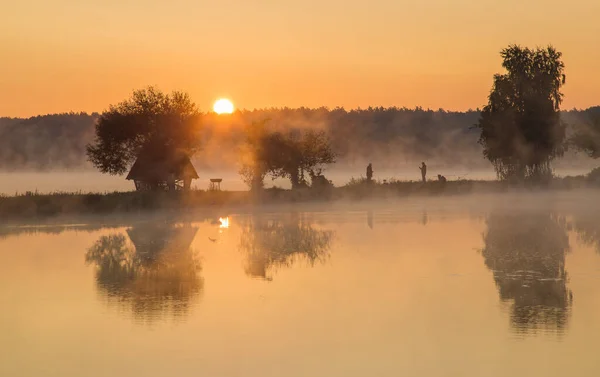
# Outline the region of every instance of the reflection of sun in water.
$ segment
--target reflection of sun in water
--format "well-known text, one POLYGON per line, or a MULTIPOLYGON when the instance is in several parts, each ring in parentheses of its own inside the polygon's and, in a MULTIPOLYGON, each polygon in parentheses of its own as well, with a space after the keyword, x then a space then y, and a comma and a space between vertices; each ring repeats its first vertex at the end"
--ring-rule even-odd
POLYGON ((234 105, 233 104, 230 100, 224 98, 217 100, 214 104, 213 109, 215 113, 220 114, 229 114, 233 113, 234 109, 234 105))
POLYGON ((221 223, 219 227, 222 229, 225 228, 226 230, 229 226, 229 218, 227 217, 225 218, 219 218, 219 222, 221 223))

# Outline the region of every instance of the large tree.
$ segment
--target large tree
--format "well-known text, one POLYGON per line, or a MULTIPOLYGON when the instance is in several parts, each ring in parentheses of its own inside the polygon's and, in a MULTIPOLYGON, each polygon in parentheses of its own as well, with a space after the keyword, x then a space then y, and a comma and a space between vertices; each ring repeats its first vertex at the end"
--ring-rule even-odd
POLYGON ((312 178, 321 173, 324 165, 334 163, 336 159, 336 155, 332 150, 330 140, 325 132, 321 131, 308 130, 303 132, 297 131, 293 131, 285 133, 278 132, 270 135, 266 140, 268 146, 269 156, 269 170, 273 177, 289 178, 293 189, 308 185, 307 175, 312 178))
POLYGON ((200 146, 199 121, 199 112, 187 93, 174 91, 168 95, 153 87, 149 87, 144 89, 135 91, 130 98, 116 105, 111 105, 108 111, 104 112, 98 120, 95 129, 95 141, 87 146, 87 152, 88 158, 101 172, 115 175, 125 173, 141 152, 148 153, 160 159, 162 155, 177 151, 191 156, 200 146))
POLYGON ((600 157, 600 107, 588 109, 583 115, 583 120, 574 126, 574 134, 571 136, 570 143, 578 149, 585 152, 589 157, 596 159, 600 157))
POLYGON ((240 149, 240 166, 239 173, 245 183, 249 186, 252 191, 256 191, 262 189, 264 185, 264 178, 268 171, 268 160, 266 147, 267 147, 266 139, 268 135, 266 129, 266 124, 269 120, 264 120, 259 122, 253 122, 246 130, 246 139, 240 149))
POLYGON ((242 165, 240 171, 243 179, 253 189, 261 187, 264 178, 268 173, 274 178, 289 178, 293 189, 308 185, 306 174, 311 178, 320 175, 324 165, 334 163, 337 155, 332 150, 330 139, 324 131, 316 131, 312 130, 302 131, 296 130, 285 132, 273 132, 266 129, 267 121, 252 124, 247 131, 247 140, 242 150, 242 165))
POLYGON ((501 50, 502 66, 508 71, 504 74, 496 74, 488 103, 484 108, 477 125, 481 132, 479 141, 484 148, 484 155, 493 165, 499 178, 522 180, 526 178, 538 179, 551 176, 552 172, 550 164, 553 158, 562 155, 565 136, 565 126, 560 119, 559 109, 563 96, 560 90, 565 81, 564 64, 561 58, 562 54, 550 46, 543 49, 531 49, 513 45, 501 50))

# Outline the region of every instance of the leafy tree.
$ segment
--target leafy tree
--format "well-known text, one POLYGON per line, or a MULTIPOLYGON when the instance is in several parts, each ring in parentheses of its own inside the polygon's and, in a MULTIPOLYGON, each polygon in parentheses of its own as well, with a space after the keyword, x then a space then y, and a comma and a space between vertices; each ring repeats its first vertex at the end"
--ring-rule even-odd
POLYGON ((600 107, 589 109, 585 114, 583 121, 575 126, 574 133, 570 140, 570 144, 574 146, 578 149, 587 153, 589 157, 596 159, 600 157, 600 107))
POLYGON ((326 133, 323 131, 308 130, 303 132, 273 133, 266 138, 268 163, 268 168, 273 177, 289 178, 293 189, 305 186, 307 186, 306 174, 313 177, 319 174, 322 170, 323 165, 334 163, 336 158, 335 153, 332 151, 330 141, 326 133))
POLYGON ((483 155, 493 164, 499 179, 512 179, 539 178, 551 176, 550 162, 553 158, 562 155, 565 136, 565 125, 560 121, 559 109, 563 96, 560 90, 565 81, 564 64, 561 58, 562 54, 550 46, 543 49, 531 49, 513 45, 501 51, 503 66, 508 72, 504 74, 496 74, 488 103, 483 109, 477 127, 481 129, 479 142, 484 148, 483 155))
POLYGON ((268 161, 266 148, 267 144, 266 139, 267 138, 266 127, 268 119, 258 122, 253 122, 246 130, 246 139, 241 148, 241 161, 239 173, 245 183, 254 191, 262 189, 264 185, 264 179, 268 171, 268 161))
POLYGON ((187 93, 174 91, 170 94, 165 94, 152 86, 145 89, 134 91, 132 97, 116 105, 111 105, 108 111, 104 112, 98 120, 95 131, 96 135, 94 142, 86 147, 88 158, 101 172, 115 175, 125 173, 129 166, 133 163, 140 153, 150 153, 159 160, 163 154, 179 151, 191 156, 199 147, 199 140, 200 136, 198 129, 199 112, 187 93))
POLYGON ((336 156, 332 150, 330 140, 325 132, 309 130, 305 131, 270 132, 265 128, 268 120, 252 124, 247 131, 247 140, 242 152, 242 162, 240 172, 243 180, 253 189, 262 187, 264 178, 268 173, 274 178, 289 178, 294 189, 307 185, 306 174, 312 177, 319 175, 322 170, 323 165, 335 162, 336 156))

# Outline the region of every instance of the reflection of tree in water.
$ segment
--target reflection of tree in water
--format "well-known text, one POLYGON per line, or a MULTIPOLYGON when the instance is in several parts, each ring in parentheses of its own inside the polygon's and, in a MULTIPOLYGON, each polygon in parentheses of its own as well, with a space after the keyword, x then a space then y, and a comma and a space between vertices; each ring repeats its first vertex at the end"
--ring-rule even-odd
POLYGON ((240 248, 247 254, 247 264, 245 270, 249 276, 271 279, 269 272, 275 268, 283 266, 290 267, 297 259, 302 259, 308 262, 311 266, 318 261, 322 261, 327 257, 333 236, 333 231, 315 229, 308 221, 295 214, 290 218, 284 219, 267 219, 257 216, 250 219, 242 226, 242 232, 240 242, 240 248))
POLYGON ((501 300, 506 301, 513 300, 511 319, 512 323, 517 329, 526 331, 541 328, 561 331, 567 323, 571 301, 571 293, 567 286, 567 273, 565 269, 565 255, 569 248, 569 241, 563 221, 549 214, 497 214, 490 215, 487 221, 487 232, 484 236, 485 245, 482 251, 486 266, 493 271, 501 300))
POLYGON ((586 214, 584 215, 574 215, 571 224, 572 228, 577 234, 579 239, 585 244, 589 246, 594 247, 597 252, 600 253, 600 216, 592 214, 586 214))
POLYGON ((108 299, 131 311, 136 318, 149 321, 162 316, 177 318, 187 313, 191 303, 202 289, 203 281, 199 276, 200 268, 199 262, 189 247, 198 229, 189 225, 179 226, 153 224, 129 229, 127 233, 131 242, 122 234, 114 234, 100 237, 86 254, 86 262, 97 265, 96 281, 98 288, 108 299))

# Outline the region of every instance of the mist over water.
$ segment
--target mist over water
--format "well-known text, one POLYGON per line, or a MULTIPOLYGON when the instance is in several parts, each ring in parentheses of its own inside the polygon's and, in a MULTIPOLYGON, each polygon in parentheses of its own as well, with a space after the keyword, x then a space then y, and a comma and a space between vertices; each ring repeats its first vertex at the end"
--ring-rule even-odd
MULTIPOLYGON (((331 139, 332 149, 338 156, 336 163, 326 167, 325 176, 338 186, 347 183, 350 178, 364 176, 367 163, 373 163, 376 179, 420 180, 417 166, 424 160, 428 164, 430 177, 440 173, 450 179, 495 179, 491 163, 483 158, 482 147, 478 143, 479 131, 472 128, 479 116, 479 111, 454 112, 399 108, 376 108, 354 110, 315 108, 244 110, 225 116, 208 113, 202 115, 200 125, 202 135, 200 149, 191 159, 201 179, 195 183, 197 188, 206 189, 209 178, 224 178, 223 188, 229 190, 245 189, 238 175, 240 160, 240 149, 245 139, 245 131, 250 124, 270 119, 267 126, 270 131, 310 130, 324 130, 331 139)), ((68 113, 33 117, 28 119, 0 118, 0 194, 30 191, 48 192, 55 191, 92 191, 96 192, 129 190, 132 186, 118 177, 100 176, 87 160, 86 145, 94 140, 94 126, 100 114, 68 113), (62 172, 78 173, 79 177, 69 175, 62 172), (46 172, 37 176, 35 172, 46 172)), ((570 149, 563 157, 552 161, 558 175, 585 174, 598 165, 584 154, 570 149)), ((568 126, 568 134, 585 123, 598 109, 562 111, 561 117, 568 126)), ((285 181, 271 182, 267 179, 266 184, 288 187, 285 181)))
MULTIPOLYGON (((119 191, 131 191, 135 189, 133 182, 125 180, 125 176, 113 176, 93 171, 64 171, 58 172, 48 171, 46 172, 22 172, 0 173, 0 194, 7 195, 23 194, 28 191, 42 193, 65 192, 87 192, 101 193, 119 191)), ((238 173, 234 170, 204 170, 197 169, 200 178, 192 182, 192 189, 207 190, 210 178, 222 178, 221 189, 231 191, 243 191, 248 190, 248 186, 242 181, 238 173)), ((463 167, 451 168, 437 166, 433 164, 428 166, 429 170, 428 176, 432 178, 440 174, 444 175, 450 180, 466 179, 471 180, 495 180, 496 176, 492 168, 469 169, 463 167)), ((412 169, 407 166, 400 169, 380 169, 375 165, 375 179, 381 181, 394 179, 406 181, 417 181, 421 178, 417 165, 412 169)), ((360 178, 365 176, 365 167, 359 166, 355 168, 332 167, 325 172, 326 176, 338 187, 347 184, 351 178, 360 178)), ((590 166, 576 167, 565 166, 557 168, 554 172, 560 176, 586 175, 590 170, 590 166)), ((268 177, 265 181, 265 187, 275 186, 290 189, 289 180, 285 179, 272 180, 268 177)))
POLYGON ((131 217, 111 224, 102 219, 68 226, 36 227, 0 227, 0 307, 0 332, 1 376, 205 375, 234 376, 363 376, 367 375, 534 376, 595 375, 600 372, 593 353, 598 348, 600 284, 599 194, 593 190, 567 192, 416 198, 378 202, 315 204, 238 213, 216 213, 208 216, 201 211, 184 215, 160 213, 131 217))

